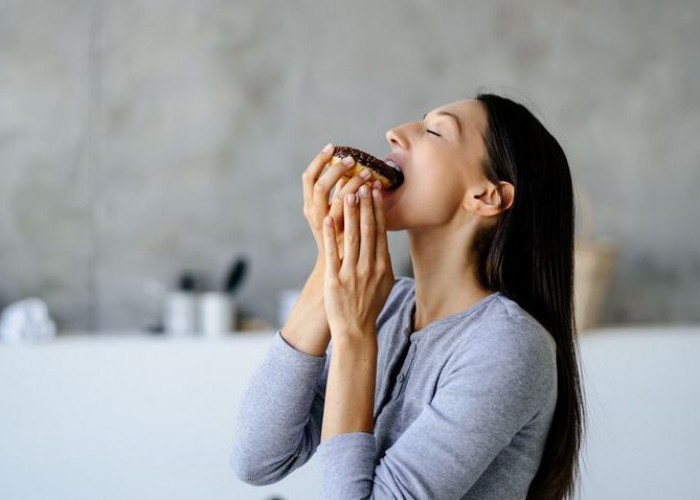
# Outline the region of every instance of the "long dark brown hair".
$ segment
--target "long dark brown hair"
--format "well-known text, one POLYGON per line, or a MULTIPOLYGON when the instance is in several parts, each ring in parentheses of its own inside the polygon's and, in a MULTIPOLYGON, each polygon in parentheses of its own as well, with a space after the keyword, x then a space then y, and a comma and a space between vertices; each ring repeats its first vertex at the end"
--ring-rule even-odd
POLYGON ((566 499, 574 494, 579 478, 578 458, 584 431, 584 408, 576 350, 576 331, 573 310, 574 205, 572 180, 567 159, 560 145, 535 116, 522 105, 502 96, 480 92, 476 97, 486 108, 488 120, 485 142, 487 153, 483 166, 486 177, 492 182, 507 181, 514 185, 515 197, 510 209, 502 211, 496 224, 481 237, 477 250, 480 260, 478 280, 488 290, 498 290, 516 302, 534 317, 552 334, 557 346, 558 398, 540 466, 529 488, 527 499, 566 499))

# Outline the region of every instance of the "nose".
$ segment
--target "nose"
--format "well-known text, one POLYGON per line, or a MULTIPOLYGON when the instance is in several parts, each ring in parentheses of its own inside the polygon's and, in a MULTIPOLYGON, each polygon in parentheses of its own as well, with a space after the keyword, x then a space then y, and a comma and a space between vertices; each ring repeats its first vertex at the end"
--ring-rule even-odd
POLYGON ((396 148, 407 149, 408 147, 408 141, 405 134, 403 132, 400 127, 394 127, 386 132, 385 137, 392 149, 396 148))

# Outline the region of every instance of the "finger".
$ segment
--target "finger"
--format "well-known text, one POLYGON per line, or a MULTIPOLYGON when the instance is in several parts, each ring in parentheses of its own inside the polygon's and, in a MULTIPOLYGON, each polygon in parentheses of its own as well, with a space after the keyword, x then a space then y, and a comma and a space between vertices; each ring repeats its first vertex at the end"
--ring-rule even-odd
POLYGON ((313 201, 310 210, 316 220, 321 220, 327 215, 328 209, 330 191, 333 187, 347 170, 354 168, 354 160, 349 157, 345 157, 342 162, 338 161, 332 161, 330 165, 320 176, 313 186, 312 191, 312 195, 313 201))
POLYGON ((373 269, 375 260, 376 228, 372 194, 369 186, 364 185, 359 189, 360 203, 360 243, 358 263, 358 267, 366 270, 373 269))
POLYGON ((331 195, 331 201, 335 200, 338 194, 343 187, 348 181, 350 179, 344 178, 346 177, 341 177, 336 183, 331 195))
POLYGON ((350 177, 341 177, 335 187, 341 186, 334 193, 332 201, 339 201, 342 203, 344 194, 355 192, 362 184, 369 181, 372 173, 366 168, 365 168, 357 174, 353 175, 350 177))
POLYGON ((325 244, 324 245, 326 250, 325 254, 326 270, 327 276, 337 276, 338 270, 340 264, 333 220, 333 219, 327 216, 324 220, 323 228, 325 244))
POLYGON ((327 169, 321 173, 314 187, 317 191, 313 192, 325 193, 325 202, 328 203, 330 190, 337 184, 340 179, 350 171, 355 168, 355 160, 351 157, 346 157, 339 161, 334 157, 331 159, 327 169))
POLYGON ((390 262, 386 230, 386 226, 383 202, 381 198, 381 192, 377 189, 373 189, 372 192, 376 230, 376 253, 375 257, 377 262, 381 261, 387 264, 391 263, 390 262))
POLYGON ((358 225, 358 215, 357 194, 346 194, 344 206, 344 250, 343 265, 349 266, 348 269, 354 269, 357 264, 359 249, 360 237, 358 225))
POLYGON ((336 221, 342 229, 343 223, 343 212, 344 198, 346 194, 355 194, 361 185, 366 182, 365 178, 359 175, 357 175, 350 179, 334 197, 329 213, 336 221))
POLYGON ((328 214, 328 203, 331 189, 333 188, 343 174, 348 170, 354 168, 355 162, 352 158, 343 158, 343 162, 337 161, 331 161, 327 169, 323 171, 313 186, 311 196, 312 200, 307 212, 310 212, 315 220, 322 221, 324 217, 328 214))
POLYGON ((309 164, 302 175, 302 182, 304 201, 305 204, 311 204, 313 200, 313 187, 325 166, 331 159, 334 148, 330 142, 316 156, 309 164))

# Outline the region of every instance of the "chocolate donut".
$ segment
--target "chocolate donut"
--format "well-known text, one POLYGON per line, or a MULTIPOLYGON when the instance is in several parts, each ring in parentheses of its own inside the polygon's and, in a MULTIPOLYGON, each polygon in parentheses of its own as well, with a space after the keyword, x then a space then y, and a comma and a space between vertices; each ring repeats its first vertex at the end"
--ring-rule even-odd
POLYGON ((388 190, 395 189, 403 183, 404 179, 403 173, 399 169, 391 167, 386 163, 371 155, 358 149, 346 146, 335 146, 333 157, 330 163, 331 166, 341 161, 344 157, 351 156, 355 161, 353 168, 349 169, 342 177, 348 179, 361 172, 363 168, 367 168, 371 171, 372 176, 369 180, 378 179, 381 183, 383 188, 388 190))

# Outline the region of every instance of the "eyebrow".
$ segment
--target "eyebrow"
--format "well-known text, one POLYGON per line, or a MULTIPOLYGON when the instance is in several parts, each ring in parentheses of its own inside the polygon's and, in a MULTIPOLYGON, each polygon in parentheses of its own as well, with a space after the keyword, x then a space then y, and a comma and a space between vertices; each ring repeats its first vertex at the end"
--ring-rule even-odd
MULTIPOLYGON (((462 135, 462 127, 461 122, 458 116, 457 115, 450 112, 444 111, 439 111, 434 114, 441 115, 445 115, 451 117, 455 120, 460 135, 462 135)), ((427 117, 428 113, 426 113, 423 117, 423 121, 427 117)))

